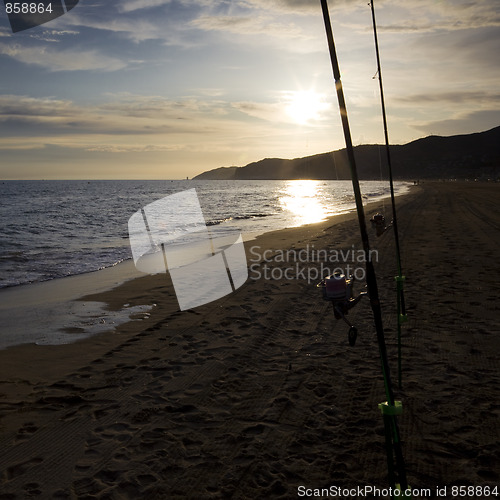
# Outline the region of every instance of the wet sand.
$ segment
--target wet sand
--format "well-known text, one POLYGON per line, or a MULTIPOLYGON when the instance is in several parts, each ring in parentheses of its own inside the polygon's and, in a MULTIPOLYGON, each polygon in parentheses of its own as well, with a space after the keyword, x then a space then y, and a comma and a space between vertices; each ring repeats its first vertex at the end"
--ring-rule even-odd
MULTIPOLYGON (((126 282, 113 290, 85 296, 82 301, 104 301, 110 310, 155 303, 149 314, 74 344, 55 346, 26 345, 0 350, 0 498, 219 499, 297 498, 301 488, 388 486, 382 418, 376 405, 385 399, 371 309, 365 297, 348 315, 360 332, 354 348, 347 343, 347 325, 335 320, 329 303, 321 300, 313 270, 342 264, 316 260, 310 249, 356 254, 361 247, 356 218, 347 214, 320 224, 270 233, 246 244, 250 268, 248 282, 228 297, 181 313, 168 275, 146 276, 126 282)), ((370 228, 372 248, 378 251, 376 267, 395 394, 405 409, 399 420, 409 483, 414 488, 431 488, 456 485, 493 486, 500 482, 499 290, 500 185, 475 183, 426 183, 398 201, 398 210, 408 321, 403 327, 403 389, 397 389, 396 300, 394 277, 396 273, 393 232, 389 230, 378 239, 370 228)), ((389 202, 380 207, 390 219, 389 202)), ((359 273, 363 263, 349 262, 359 273)))

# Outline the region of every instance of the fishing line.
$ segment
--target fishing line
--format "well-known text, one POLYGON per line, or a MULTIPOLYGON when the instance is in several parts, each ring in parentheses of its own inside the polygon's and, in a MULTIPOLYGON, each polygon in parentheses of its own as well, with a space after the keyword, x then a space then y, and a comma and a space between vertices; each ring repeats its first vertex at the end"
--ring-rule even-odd
POLYGON ((397 216, 394 188, 392 166, 386 113, 380 57, 374 4, 374 0, 370 0, 375 47, 377 66, 377 72, 374 78, 378 76, 384 133, 386 155, 388 168, 392 210, 392 224, 394 233, 397 261, 397 266, 398 276, 395 278, 397 286, 397 317, 398 339, 398 374, 399 386, 401 389, 402 383, 401 350, 401 325, 407 320, 404 293, 403 289, 405 278, 402 271, 401 257, 397 216))
POLYGON ((395 401, 392 385, 385 341, 383 323, 376 276, 370 252, 370 247, 361 192, 360 188, 347 112, 331 24, 326 0, 321 0, 324 21, 333 73, 339 106, 352 182, 356 203, 360 231, 365 255, 366 269, 366 282, 375 324, 387 401, 378 405, 383 415, 386 433, 388 466, 391 485, 395 487, 399 486, 402 491, 406 491, 408 487, 406 476, 406 470, 401 445, 399 429, 396 417, 401 411, 401 404, 395 401), (394 454, 399 482, 396 485, 393 467, 394 454))

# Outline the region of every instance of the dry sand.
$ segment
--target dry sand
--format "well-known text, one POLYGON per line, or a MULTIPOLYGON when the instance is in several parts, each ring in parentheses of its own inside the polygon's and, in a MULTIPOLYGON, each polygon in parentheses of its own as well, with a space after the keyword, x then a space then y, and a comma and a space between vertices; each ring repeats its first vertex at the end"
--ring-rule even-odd
MULTIPOLYGON (((314 279, 256 279, 257 269, 273 271, 275 276, 296 263, 279 262, 280 250, 360 249, 357 222, 350 214, 315 225, 272 233, 247 243, 248 258, 267 248, 276 250, 276 258, 253 268, 246 284, 230 296, 190 311, 180 312, 166 274, 135 279, 109 292, 94 295, 84 300, 103 300, 114 310, 124 305, 157 304, 150 317, 70 345, 54 346, 25 345, 0 351, 0 499, 44 498, 159 499, 287 499, 298 498, 299 486, 310 488, 371 486, 388 487, 383 426, 377 406, 385 397, 369 300, 363 299, 348 316, 360 329, 356 346, 348 346, 346 325, 334 319, 329 303, 322 301, 314 279)), ((404 412, 399 419, 410 486, 435 490, 436 486, 499 484, 499 300, 500 185, 473 183, 427 183, 400 200, 398 211, 409 320, 403 327, 403 390, 396 389, 397 399, 403 400, 404 412)), ((389 230, 377 239, 371 231, 372 248, 379 251, 377 269, 392 376, 396 383, 395 261, 393 232, 389 230)), ((320 262, 300 263, 303 268, 319 268, 320 262)), ((387 217, 391 211, 387 202, 384 207, 387 217)))

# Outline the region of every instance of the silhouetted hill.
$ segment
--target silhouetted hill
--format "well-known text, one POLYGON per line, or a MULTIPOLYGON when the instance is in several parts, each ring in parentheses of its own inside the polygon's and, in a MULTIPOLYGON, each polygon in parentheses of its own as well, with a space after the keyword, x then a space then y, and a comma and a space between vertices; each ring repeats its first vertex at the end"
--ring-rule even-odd
POLYGON ((193 178, 196 179, 212 179, 221 180, 234 179, 235 171, 241 167, 232 166, 230 167, 220 167, 203 173, 193 178), (207 175, 210 174, 210 177, 207 175))
MULTIPOLYGON (((471 134, 446 137, 432 136, 416 140, 407 144, 390 146, 394 179, 453 178, 498 178, 500 174, 500 126, 488 131, 471 134)), ((196 179, 240 179, 244 180, 257 179, 279 180, 290 179, 351 179, 345 149, 294 159, 267 158, 241 167, 223 167, 205 172, 193 178, 196 179)), ((385 146, 379 145, 361 145, 354 148, 359 177, 364 180, 387 178, 387 166, 385 146)))

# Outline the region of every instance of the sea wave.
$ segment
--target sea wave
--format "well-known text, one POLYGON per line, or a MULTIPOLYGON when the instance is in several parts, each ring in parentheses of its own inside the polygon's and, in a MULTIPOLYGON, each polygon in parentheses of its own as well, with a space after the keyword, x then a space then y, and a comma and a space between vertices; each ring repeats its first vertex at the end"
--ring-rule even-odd
MULTIPOLYGON (((134 212, 152 202, 185 189, 196 188, 203 213, 214 237, 227 235, 237 229, 243 233, 257 234, 312 222, 307 204, 314 203, 313 213, 321 213, 323 218, 332 214, 344 212, 355 207, 351 183, 344 181, 89 181, 5 181, 0 186, 0 288, 89 272, 114 266, 132 257, 128 237, 128 220, 134 212), (286 198, 287 204, 281 202, 286 198)), ((388 183, 362 181, 361 186, 365 199, 378 199, 389 194, 388 183)), ((177 222, 174 231, 185 234, 190 228, 177 222)), ((398 194, 408 189, 406 183, 395 183, 398 194)), ((171 233, 171 242, 176 239, 177 233, 171 233)))

